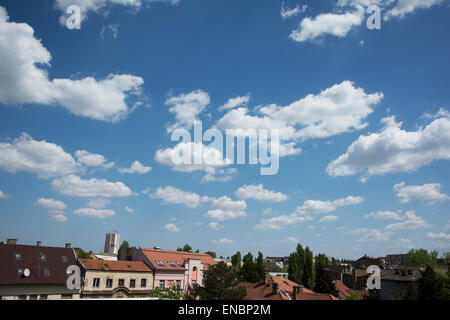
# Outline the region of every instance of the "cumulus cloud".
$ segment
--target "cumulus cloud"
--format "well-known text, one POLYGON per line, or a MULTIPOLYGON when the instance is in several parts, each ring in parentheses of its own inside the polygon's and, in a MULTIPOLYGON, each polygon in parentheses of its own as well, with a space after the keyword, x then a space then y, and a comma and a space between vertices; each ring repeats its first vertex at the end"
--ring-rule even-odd
POLYGON ((226 221, 224 220, 234 219, 247 216, 246 210, 247 206, 245 201, 241 200, 240 201, 232 200, 230 197, 224 196, 223 197, 212 199, 211 208, 204 216, 210 219, 220 221, 226 221))
POLYGON ((119 168, 119 172, 122 173, 127 173, 131 174, 135 173, 144 174, 148 173, 152 169, 150 166, 146 166, 136 160, 137 161, 134 161, 130 168, 119 168))
POLYGON ((19 137, 11 141, 0 142, 0 168, 10 173, 15 173, 19 171, 26 171, 37 175, 41 178, 50 178, 68 174, 75 173, 81 170, 81 166, 70 154, 65 152, 62 147, 44 140, 37 141, 27 134, 23 134, 19 137))
POLYGON ((427 232, 427 237, 431 239, 446 240, 450 240, 450 234, 442 232, 440 233, 433 233, 429 232, 428 234, 427 232))
POLYGON ((114 164, 114 162, 107 162, 104 156, 100 154, 94 154, 89 152, 85 150, 79 150, 75 152, 75 158, 76 156, 78 162, 86 166, 91 167, 96 167, 111 168, 114 164))
POLYGON ((447 194, 440 193, 441 184, 435 183, 425 184, 421 186, 417 185, 413 185, 407 186, 404 181, 400 183, 395 184, 393 188, 396 193, 396 195, 402 203, 407 203, 414 200, 427 201, 431 204, 433 204, 439 201, 449 200, 450 198, 447 194))
POLYGON ((237 108, 235 107, 247 106, 248 102, 249 103, 251 97, 248 93, 246 96, 240 96, 233 98, 229 99, 225 104, 219 107, 219 111, 227 110, 237 108))
POLYGON ((180 230, 175 224, 169 223, 170 224, 166 224, 163 228, 165 230, 169 232, 179 232, 180 230))
POLYGON ((65 79, 49 79, 46 67, 50 67, 51 54, 42 44, 40 40, 35 38, 33 28, 27 24, 21 23, 9 22, 9 18, 5 9, 0 6, 0 72, 2 76, 0 80, 0 102, 9 105, 26 104, 61 105, 73 114, 98 120, 115 122, 125 118, 133 108, 128 106, 127 99, 131 96, 140 97, 143 82, 143 78, 125 74, 118 75, 112 74, 105 78, 100 80, 88 77, 79 80, 65 79))
POLYGON ((121 182, 111 182, 104 179, 97 179, 93 178, 88 180, 84 180, 78 176, 74 175, 70 175, 55 179, 51 183, 53 189, 59 193, 70 196, 85 197, 126 197, 132 194, 131 190, 126 185, 121 182))
POLYGON ((102 198, 96 198, 88 201, 88 205, 90 208, 99 209, 103 209, 110 205, 111 204, 111 200, 102 198))
POLYGON ((375 211, 377 212, 373 212, 364 216, 366 218, 372 217, 376 219, 389 220, 400 220, 402 219, 398 213, 389 211, 375 211))
POLYGON ((111 217, 115 215, 115 211, 107 209, 102 209, 84 208, 80 208, 82 209, 75 210, 73 214, 84 217, 95 218, 102 219, 111 217))
POLYGON ((236 135, 245 134, 247 130, 270 129, 278 129, 280 138, 280 156, 298 154, 302 150, 295 145, 302 141, 315 138, 325 138, 343 133, 361 129, 367 126, 365 120, 368 115, 373 112, 372 107, 382 101, 383 93, 368 94, 361 88, 355 87, 351 81, 343 81, 315 95, 311 94, 286 106, 281 106, 274 104, 265 106, 257 109, 257 114, 251 116, 248 109, 242 107, 230 110, 217 122, 216 127, 222 130, 233 130, 236 135))
POLYGON ((67 207, 65 203, 61 201, 53 199, 41 198, 40 198, 32 205, 38 206, 46 210, 47 212, 51 214, 51 216, 50 220, 53 220, 59 222, 63 222, 67 221, 67 219, 65 215, 65 210, 67 207))
POLYGON ((390 173, 409 172, 414 172, 419 168, 427 165, 434 161, 450 159, 450 146, 448 142, 450 139, 450 118, 447 116, 436 119, 424 128, 420 128, 416 131, 406 131, 401 129, 402 123, 397 122, 394 117, 383 118, 382 122, 385 126, 379 132, 370 134, 366 136, 362 135, 348 147, 346 152, 328 165, 327 170, 328 174, 335 177, 340 176, 344 176, 355 175, 359 173, 363 173, 362 182, 372 175, 381 175, 390 173))
POLYGON ((286 226, 294 224, 301 223, 314 219, 310 216, 304 216, 293 213, 291 214, 287 215, 282 215, 278 216, 268 219, 261 219, 260 223, 254 226, 254 229, 265 230, 277 229, 281 229, 286 226))
POLYGON ((258 185, 245 185, 239 188, 235 193, 238 198, 243 199, 253 199, 261 201, 266 201, 279 202, 287 200, 289 198, 285 194, 265 189, 262 183, 258 185))
POLYGON ((7 194, 1 190, 0 191, 0 199, 9 199, 11 196, 7 194))
POLYGON ((314 18, 306 17, 300 23, 298 29, 293 30, 290 36, 291 39, 298 42, 310 41, 315 39, 324 35, 333 35, 341 38, 346 36, 349 31, 354 27, 359 26, 362 24, 364 17, 364 12, 362 7, 358 7, 355 11, 340 14, 330 13, 321 14, 314 18))
POLYGON ((414 13, 417 9, 427 9, 431 7, 442 3, 444 0, 397 0, 394 7, 390 8, 387 12, 385 16, 385 20, 388 20, 392 18, 404 18, 406 15, 414 13))
POLYGON ((199 206, 203 202, 209 201, 209 197, 202 197, 195 193, 183 191, 183 190, 170 186, 165 187, 159 187, 155 192, 150 195, 151 198, 163 200, 162 204, 182 204, 187 207, 191 208, 195 208, 199 206))
POLYGON ((308 6, 306 5, 301 6, 299 5, 296 6, 291 8, 287 7, 283 1, 281 7, 280 15, 283 20, 297 15, 301 13, 305 12, 308 6))
POLYGON ((133 209, 128 206, 126 206, 125 208, 125 212, 126 211, 129 213, 133 213, 134 211, 134 209, 133 209))
POLYGON ((225 238, 221 238, 223 239, 216 240, 212 240, 212 243, 221 244, 230 244, 234 242, 234 240, 232 240, 225 238))
POLYGON ((338 217, 333 215, 329 215, 325 216, 318 221, 320 222, 330 222, 338 220, 338 217))
POLYGON ((295 244, 300 242, 300 240, 296 238, 291 236, 292 237, 289 237, 285 239, 280 240, 277 242, 288 242, 293 243, 295 244))
POLYGON ((371 242, 388 241, 393 233, 390 231, 385 231, 377 229, 371 229, 364 233, 364 235, 361 239, 355 240, 358 242, 371 242))
POLYGON ((387 225, 385 228, 387 230, 399 231, 400 230, 416 230, 416 229, 429 227, 429 226, 422 217, 416 215, 414 211, 407 211, 404 217, 402 217, 402 221, 395 223, 387 225))
POLYGON ((210 104, 210 99, 209 94, 201 90, 196 90, 190 93, 171 97, 165 101, 165 105, 170 106, 169 112, 175 115, 176 122, 168 126, 167 131, 170 132, 174 130, 179 128, 183 128, 187 129, 191 127, 198 119, 198 115, 210 104))
POLYGON ((223 225, 219 224, 221 223, 215 222, 211 222, 206 226, 209 228, 213 230, 218 231, 223 229, 223 225))

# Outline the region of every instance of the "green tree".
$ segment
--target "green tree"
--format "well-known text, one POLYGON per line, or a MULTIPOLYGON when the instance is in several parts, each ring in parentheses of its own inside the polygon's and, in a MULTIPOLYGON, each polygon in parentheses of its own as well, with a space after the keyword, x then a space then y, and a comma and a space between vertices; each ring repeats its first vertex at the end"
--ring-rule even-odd
POLYGON ((263 253, 262 252, 258 252, 258 256, 256 262, 256 268, 258 279, 258 281, 263 280, 265 277, 265 270, 263 253))
POLYGON ((369 289, 368 294, 364 296, 363 300, 381 300, 381 294, 379 289, 369 289))
POLYGON ((405 292, 402 297, 402 300, 418 300, 418 293, 416 284, 410 283, 407 288, 405 292))
POLYGON ((77 257, 83 259, 92 259, 92 257, 85 251, 83 249, 79 248, 78 251, 77 257))
POLYGON ((337 296, 338 294, 334 284, 333 284, 331 279, 325 271, 323 267, 319 266, 316 270, 316 276, 314 290, 315 292, 331 294, 337 296))
POLYGON ((214 259, 216 258, 216 253, 217 252, 209 251, 205 253, 208 254, 214 259))
POLYGON ((188 244, 185 244, 182 250, 184 252, 190 252, 192 251, 192 247, 188 244))
POLYGON ((289 257, 288 268, 288 279, 297 283, 301 284, 300 274, 299 263, 299 257, 297 252, 292 252, 289 257))
POLYGON ((362 300, 362 298, 357 293, 352 291, 351 293, 350 291, 350 295, 348 297, 347 296, 345 300, 362 300))
POLYGON ((438 251, 433 250, 435 251, 428 252, 428 250, 424 249, 411 249, 408 253, 408 259, 409 265, 414 266, 419 266, 423 267, 427 265, 429 265, 434 268, 437 264, 438 251))
POLYGON ((193 290, 194 296, 198 296, 203 300, 242 300, 246 295, 246 289, 242 287, 238 287, 239 281, 239 276, 235 271, 224 263, 221 262, 211 267, 204 273, 203 282, 203 287, 196 284, 194 285, 193 290))
POLYGON ((130 248, 130 245, 128 241, 126 240, 124 240, 120 246, 118 252, 118 256, 120 260, 121 252, 123 250, 127 250, 125 249, 130 248))
POLYGON ((240 269, 241 265, 241 254, 238 250, 236 254, 232 256, 231 260, 233 268, 238 271, 240 269))
POLYGON ((417 288, 419 300, 443 300, 445 297, 445 280, 443 276, 439 276, 433 269, 430 265, 427 265, 425 271, 421 272, 421 277, 418 282, 418 288, 417 288))
POLYGON ((240 270, 241 275, 241 279, 246 282, 255 283, 261 280, 259 275, 257 263, 254 262, 253 256, 250 252, 244 256, 243 259, 243 264, 240 270))
POLYGON ((305 261, 303 267, 303 276, 302 281, 305 286, 306 287, 310 289, 314 288, 314 280, 315 276, 314 263, 313 252, 308 248, 310 247, 306 247, 305 250, 305 261))

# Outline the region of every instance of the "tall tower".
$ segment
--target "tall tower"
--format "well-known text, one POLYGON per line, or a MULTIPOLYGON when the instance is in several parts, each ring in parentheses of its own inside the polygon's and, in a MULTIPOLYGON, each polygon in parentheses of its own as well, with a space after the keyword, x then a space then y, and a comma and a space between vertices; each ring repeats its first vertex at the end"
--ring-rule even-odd
POLYGON ((119 244, 120 235, 116 232, 118 231, 114 231, 114 233, 107 233, 106 235, 104 251, 106 253, 117 255, 118 254, 119 244))

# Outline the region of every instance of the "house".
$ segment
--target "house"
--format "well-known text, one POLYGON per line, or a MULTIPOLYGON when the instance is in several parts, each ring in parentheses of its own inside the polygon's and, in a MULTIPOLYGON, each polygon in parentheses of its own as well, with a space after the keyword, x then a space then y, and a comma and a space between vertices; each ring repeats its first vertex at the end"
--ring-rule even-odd
POLYGON ((421 277, 421 269, 417 267, 397 267, 392 269, 382 270, 381 275, 381 290, 380 295, 383 300, 393 299, 401 297, 405 292, 409 284, 416 284, 421 277))
POLYGON ((83 280, 82 293, 82 298, 114 298, 134 296, 144 296, 151 292, 153 288, 153 272, 145 263, 136 261, 123 261, 84 259, 79 259, 79 264, 81 268, 83 280))
POLYGON ((269 257, 269 256, 265 258, 264 262, 269 263, 274 263, 280 267, 281 268, 287 267, 289 262, 289 257, 269 257))
POLYGON ((338 280, 331 281, 334 285, 337 291, 338 291, 339 297, 341 300, 345 300, 352 295, 350 294, 352 293, 356 293, 361 299, 368 293, 365 291, 360 291, 352 290, 343 283, 342 281, 338 280))
POLYGON ((373 258, 366 255, 365 255, 352 263, 352 267, 355 269, 367 269, 369 266, 374 265, 381 267, 383 264, 381 260, 377 258, 373 258))
POLYGON ((70 265, 76 265, 76 257, 74 252, 69 243, 64 247, 53 247, 43 246, 39 240, 35 245, 23 245, 17 244, 17 239, 8 239, 6 243, 0 244, 0 300, 27 300, 78 299, 80 296, 80 289, 69 290, 66 284, 68 278, 67 269, 70 265))
POLYGON ((286 301, 291 300, 340 300, 337 298, 330 294, 316 293, 282 276, 272 276, 266 275, 266 279, 262 281, 255 283, 241 282, 238 286, 244 287, 248 291, 244 300, 282 300, 286 301))
POLYGON ((140 248, 133 251, 133 261, 142 261, 150 267, 154 273, 154 287, 162 288, 175 286, 184 290, 195 284, 203 285, 203 274, 210 266, 218 264, 209 254, 197 253, 191 253, 179 251, 165 250, 156 247, 152 249, 140 248))
POLYGON ((392 266, 407 266, 409 263, 408 254, 393 254, 391 255, 387 255, 387 263, 392 266))

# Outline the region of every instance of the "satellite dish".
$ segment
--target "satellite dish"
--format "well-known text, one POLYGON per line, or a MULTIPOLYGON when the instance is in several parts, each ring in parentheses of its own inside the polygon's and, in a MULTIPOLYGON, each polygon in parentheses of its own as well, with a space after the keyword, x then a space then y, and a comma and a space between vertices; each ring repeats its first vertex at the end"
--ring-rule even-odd
POLYGON ((30 275, 30 269, 26 268, 26 270, 25 268, 23 274, 25 277, 29 277, 30 275))

